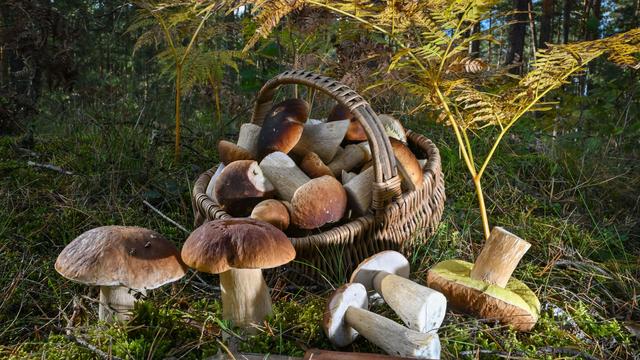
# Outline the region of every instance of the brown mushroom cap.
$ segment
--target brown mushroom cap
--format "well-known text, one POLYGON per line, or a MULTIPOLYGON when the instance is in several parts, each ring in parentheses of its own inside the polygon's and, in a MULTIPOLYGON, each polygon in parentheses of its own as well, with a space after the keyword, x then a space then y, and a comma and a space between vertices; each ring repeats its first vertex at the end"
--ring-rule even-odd
POLYGON ((83 284, 101 286, 122 286, 138 290, 156 288, 179 279, 185 275, 185 267, 175 246, 160 234, 146 228, 123 226, 103 226, 84 232, 65 247, 56 260, 55 267, 56 271, 66 278, 83 284))
POLYGON ((497 320, 502 323, 512 325, 517 331, 530 331, 537 321, 540 310, 540 303, 536 296, 525 284, 514 278, 510 279, 505 289, 479 280, 470 279, 470 272, 473 264, 459 260, 448 260, 437 264, 427 273, 427 285, 433 289, 442 292, 447 298, 448 302, 453 308, 473 314, 485 319, 497 320))
POLYGON ((254 207, 251 214, 251 218, 263 221, 271 224, 283 231, 288 228, 290 221, 290 215, 287 206, 280 201, 273 199, 269 199, 261 202, 254 207))
POLYGON ((216 181, 214 189, 215 198, 224 210, 235 216, 245 216, 249 214, 254 206, 266 198, 272 197, 274 192, 273 186, 263 174, 257 162, 252 160, 240 160, 231 163, 223 169, 216 181))
POLYGON ((403 188, 410 190, 417 190, 422 188, 423 186, 424 175, 421 167, 416 157, 406 145, 400 141, 394 138, 389 138, 391 144, 397 161, 397 165, 402 181, 403 188))
POLYGON ((257 152, 260 159, 272 152, 277 151, 288 153, 299 141, 309 114, 309 105, 306 101, 299 99, 289 99, 273 106, 265 118, 257 142, 257 152))
POLYGON ((318 228, 325 224, 339 221, 344 215, 347 205, 347 197, 345 189, 340 182, 333 177, 327 176, 323 176, 318 178, 313 179, 297 189, 291 201, 292 211, 291 215, 293 223, 302 229, 313 229, 318 228))
POLYGON ((263 269, 276 267, 287 263, 295 258, 295 250, 286 235, 273 225, 262 221, 246 218, 233 218, 207 222, 192 232, 185 242, 182 249, 182 256, 185 264, 199 271, 215 274, 221 273, 232 269, 263 269))
POLYGON ((349 141, 366 141, 367 139, 366 134, 362 126, 351 112, 349 108, 339 103, 334 106, 329 115, 327 119, 327 122, 343 120, 350 120, 349 127, 345 136, 345 139, 349 141))
POLYGON ((317 154, 313 152, 308 152, 303 158, 300 163, 300 168, 311 178, 317 178, 326 175, 334 177, 334 175, 330 168, 327 166, 317 154))
POLYGON ((225 166, 235 161, 242 160, 253 160, 253 156, 248 150, 244 149, 237 145, 231 142, 225 140, 221 140, 218 144, 218 152, 220 160, 225 166))

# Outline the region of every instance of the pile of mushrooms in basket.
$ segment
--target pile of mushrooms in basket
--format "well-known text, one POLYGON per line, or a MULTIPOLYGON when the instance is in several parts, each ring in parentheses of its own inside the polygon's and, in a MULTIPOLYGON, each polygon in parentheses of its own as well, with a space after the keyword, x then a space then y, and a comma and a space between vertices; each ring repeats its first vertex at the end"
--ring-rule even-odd
MULTIPOLYGON (((374 180, 371 153, 364 130, 346 107, 339 104, 332 109, 325 120, 309 119, 309 104, 300 99, 288 99, 273 106, 267 114, 261 127, 254 124, 242 124, 237 144, 224 140, 219 142, 218 149, 221 162, 207 187, 207 195, 233 217, 249 217, 271 223, 292 236, 334 225, 363 215, 371 205, 371 190, 374 180)), ((408 147, 404 128, 399 121, 388 115, 379 115, 394 151, 404 191, 416 190, 423 186, 422 161, 418 160, 408 147)))

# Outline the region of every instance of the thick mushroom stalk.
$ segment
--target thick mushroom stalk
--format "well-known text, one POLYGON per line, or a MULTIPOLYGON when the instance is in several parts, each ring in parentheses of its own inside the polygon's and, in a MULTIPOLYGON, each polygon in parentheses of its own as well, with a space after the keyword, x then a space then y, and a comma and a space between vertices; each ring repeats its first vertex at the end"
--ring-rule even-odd
POLYGON ((383 297, 384 301, 389 305, 409 328, 421 332, 427 332, 438 329, 442 323, 446 310, 446 298, 442 293, 418 284, 408 279, 409 273, 409 263, 403 255, 395 251, 387 250, 374 255, 364 260, 353 273, 350 281, 364 285, 368 291, 374 290, 383 297))
POLYGON ((540 303, 535 294, 523 283, 510 276, 530 244, 501 228, 495 227, 492 232, 475 264, 459 260, 448 260, 437 264, 427 272, 427 284, 431 287, 444 293, 452 307, 486 319, 496 320, 502 323, 513 326, 516 330, 525 331, 531 330, 536 323, 540 312, 540 303))
POLYGON ((507 284, 511 276, 521 259, 531 246, 531 244, 500 227, 494 227, 471 271, 470 276, 472 279, 481 280, 504 288, 507 284))
POLYGON ((372 201, 372 188, 375 177, 374 168, 370 167, 353 177, 344 184, 344 187, 347 194, 349 205, 355 215, 358 216, 364 215, 368 210, 372 201))
MULTIPOLYGON (((119 321, 124 321, 128 320, 136 302, 137 298, 133 295, 136 291, 123 286, 101 286, 100 289, 99 314, 99 320, 109 322, 116 320, 119 321)), ((139 290, 138 293, 143 296, 146 296, 146 290, 139 290)))
POLYGON ((299 141, 291 152, 302 157, 309 152, 313 152, 317 154, 324 163, 329 163, 340 149, 340 144, 343 140, 349 126, 349 120, 338 121, 326 123, 306 123, 299 141))
POLYGON ((272 313, 272 304, 269 290, 264 280, 261 269, 232 269, 220 274, 220 280, 223 318, 231 321, 234 325, 251 330, 251 324, 260 324, 266 317, 272 313))
POLYGON ((349 145, 345 147, 344 151, 339 154, 327 165, 336 177, 340 175, 342 170, 349 171, 371 159, 371 151, 368 144, 366 143, 355 144, 349 145))
POLYGON ((331 342, 338 347, 346 346, 353 342, 360 334, 389 354, 417 358, 440 359, 440 344, 437 332, 421 333, 407 328, 389 319, 366 310, 368 305, 366 288, 358 283, 348 283, 336 290, 331 296, 328 301, 323 322, 324 331, 331 342))

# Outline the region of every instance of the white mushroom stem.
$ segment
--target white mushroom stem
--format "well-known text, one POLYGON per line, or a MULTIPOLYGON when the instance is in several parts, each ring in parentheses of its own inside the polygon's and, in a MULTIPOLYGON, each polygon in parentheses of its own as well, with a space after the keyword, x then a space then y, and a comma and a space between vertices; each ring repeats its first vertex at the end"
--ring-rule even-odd
POLYGON ((272 312, 272 304, 268 288, 264 280, 261 269, 232 269, 220 274, 220 279, 223 319, 229 320, 235 325, 251 331, 257 329, 251 327, 251 324, 262 324, 263 320, 272 312))
POLYGON ((136 299, 134 295, 136 292, 142 295, 147 295, 144 290, 139 291, 133 290, 123 286, 115 286, 111 287, 107 286, 101 286, 100 289, 99 314, 99 319, 106 322, 125 321, 129 319, 135 303, 136 299))
POLYGON ((500 227, 494 227, 474 265, 470 273, 471 278, 477 280, 481 280, 504 288, 522 257, 528 250, 531 244, 524 240, 500 227))
POLYGON ((347 145, 346 148, 327 165, 329 167, 336 177, 340 175, 342 170, 349 171, 358 166, 371 159, 371 152, 367 143, 362 143, 358 144, 347 145))
POLYGON ((273 185, 281 199, 290 202, 297 189, 311 180, 295 163, 288 155, 281 152, 273 152, 264 158, 260 163, 260 167, 265 175, 273 185))
POLYGON ((446 298, 442 293, 416 283, 403 277, 383 271, 378 271, 373 280, 374 289, 383 297, 385 301, 396 313, 405 324, 411 329, 425 333, 439 328, 444 318, 446 310, 446 298))
POLYGON ((325 123, 315 123, 309 122, 305 123, 304 129, 301 137, 296 146, 292 149, 292 153, 303 156, 308 152, 315 152, 321 158, 324 163, 329 163, 334 157, 339 148, 342 141, 348 129, 350 120, 342 120, 325 123))
POLYGON ((350 306, 345 313, 345 318, 346 324, 354 329, 368 340, 375 344, 389 354, 402 357, 409 357, 427 359, 439 359, 440 355, 440 343, 439 338, 436 332, 426 333, 421 333, 407 328, 387 318, 369 311, 354 306, 350 306))
POLYGON ((352 173, 354 172, 349 172, 342 170, 341 175, 341 180, 342 184, 346 184, 347 183, 357 175, 358 174, 352 173))
POLYGON ((348 199, 349 207, 357 217, 366 213, 371 205, 372 197, 372 185, 375 179, 374 168, 370 167, 354 177, 345 184, 344 187, 347 193, 348 199))
POLYGON ((246 123, 241 126, 237 143, 238 146, 250 152, 254 158, 257 156, 257 143, 261 127, 255 124, 251 123, 246 123))
POLYGON ((220 163, 217 168, 215 172, 212 176, 208 184, 206 191, 206 195, 212 200, 217 203, 218 203, 218 201, 215 196, 215 192, 214 190, 217 179, 221 173, 224 168, 225 167, 223 163, 220 163))

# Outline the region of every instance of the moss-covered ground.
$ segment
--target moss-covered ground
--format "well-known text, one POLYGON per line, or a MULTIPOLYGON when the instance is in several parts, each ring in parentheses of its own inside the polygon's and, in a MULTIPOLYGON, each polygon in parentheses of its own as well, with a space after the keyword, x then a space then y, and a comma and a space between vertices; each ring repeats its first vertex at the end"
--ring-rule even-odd
MULTIPOLYGON (((138 122, 136 111, 117 118, 102 116, 100 109, 87 113, 70 109, 54 113, 42 113, 30 123, 29 133, 0 136, 0 348, 0 358, 93 359, 98 355, 85 344, 90 344, 110 356, 132 359, 198 359, 226 350, 229 338, 235 338, 241 351, 301 355, 310 347, 331 348, 320 327, 326 295, 335 283, 313 288, 276 288, 274 314, 255 337, 239 334, 221 319, 215 277, 191 272, 182 281, 153 291, 145 301, 137 305, 133 320, 124 326, 97 323, 97 289, 75 284, 59 276, 52 267, 58 253, 76 236, 92 227, 109 224, 138 225, 158 230, 180 246, 187 234, 149 209, 144 200, 190 230, 194 224, 189 191, 198 174, 216 163, 215 144, 219 136, 205 119, 186 121, 183 152, 179 163, 174 162, 171 120, 138 122), (72 174, 30 166, 29 162, 56 165, 72 174)), ((604 152, 602 143, 543 138, 524 120, 507 140, 487 172, 484 185, 492 223, 505 227, 533 244, 514 274, 539 296, 543 311, 539 322, 531 333, 520 333, 458 313, 449 312, 440 333, 445 358, 637 358, 640 351, 638 336, 640 288, 639 202, 640 172, 637 147, 604 152)), ((454 258, 472 261, 481 248, 480 222, 471 182, 458 157, 456 146, 446 129, 415 122, 408 125, 435 140, 442 154, 448 197, 443 218, 436 234, 412 253, 412 278, 423 284, 427 268, 442 260, 454 258)), ((349 351, 380 351, 361 338, 349 351)), ((377 304, 375 311, 394 318, 391 309, 377 304)))

